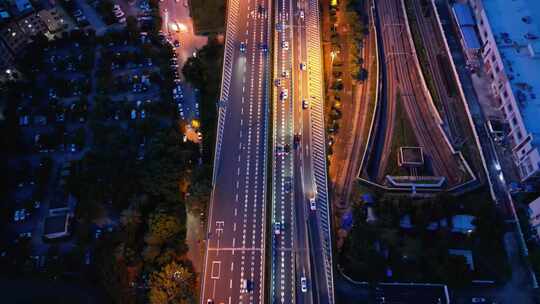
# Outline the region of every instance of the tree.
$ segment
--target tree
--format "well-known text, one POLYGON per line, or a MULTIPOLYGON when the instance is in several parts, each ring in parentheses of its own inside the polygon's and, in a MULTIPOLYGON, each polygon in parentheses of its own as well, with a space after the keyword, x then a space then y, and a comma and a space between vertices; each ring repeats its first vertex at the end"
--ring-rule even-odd
POLYGON ((150 277, 149 284, 150 289, 149 296, 149 300, 151 304, 181 303, 185 300, 193 297, 194 275, 185 267, 173 261, 165 266, 158 272, 152 273, 150 277))
POLYGON ((206 209, 208 202, 210 198, 211 188, 211 169, 207 168, 198 168, 192 171, 190 184, 188 190, 189 195, 186 200, 187 207, 190 211, 195 213, 202 212, 206 209))
POLYGON ((142 222, 141 214, 139 208, 138 200, 131 202, 129 207, 121 212, 120 221, 122 225, 123 230, 126 234, 126 241, 129 245, 135 243, 137 236, 137 231, 139 227, 142 222))
POLYGON ((135 16, 134 16, 131 15, 126 18, 126 28, 130 35, 132 35, 132 37, 135 37, 136 33, 137 35, 139 31, 138 24, 138 22, 135 16))
POLYGON ((150 237, 151 237, 159 243, 164 243, 170 240, 178 234, 183 228, 181 223, 177 216, 173 214, 167 214, 159 211, 150 215, 148 222, 148 233, 150 237))
POLYGON ((532 266, 536 272, 539 272, 540 270, 540 251, 538 248, 534 248, 536 249, 530 251, 529 258, 530 261, 532 266))

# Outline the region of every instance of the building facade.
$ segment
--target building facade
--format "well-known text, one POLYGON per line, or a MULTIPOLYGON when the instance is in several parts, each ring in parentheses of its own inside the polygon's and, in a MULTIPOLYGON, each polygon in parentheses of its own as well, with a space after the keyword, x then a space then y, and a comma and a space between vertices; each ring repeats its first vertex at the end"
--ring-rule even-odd
POLYGON ((491 89, 499 107, 510 129, 507 139, 512 150, 513 160, 518 168, 522 182, 536 180, 540 175, 540 154, 538 149, 540 142, 540 14, 540 1, 520 0, 468 0, 473 11, 482 45, 481 58, 491 80, 491 89))
POLYGON ((529 214, 529 224, 532 231, 534 237, 538 240, 540 239, 540 197, 539 197, 529 204, 528 212, 529 214))

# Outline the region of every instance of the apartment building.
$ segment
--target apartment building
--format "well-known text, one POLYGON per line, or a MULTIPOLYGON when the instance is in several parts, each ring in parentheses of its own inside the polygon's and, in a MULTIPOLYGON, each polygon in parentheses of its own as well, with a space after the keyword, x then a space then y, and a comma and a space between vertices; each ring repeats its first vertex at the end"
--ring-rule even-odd
POLYGON ((528 208, 529 222, 533 237, 538 240, 540 240, 540 197, 530 203, 528 208))
POLYGON ((531 181, 540 177, 540 155, 539 151, 540 141, 540 1, 520 0, 468 0, 473 11, 482 46, 481 53, 482 60, 491 79, 491 90, 510 128, 507 138, 509 140, 514 162, 518 168, 522 182, 531 181))

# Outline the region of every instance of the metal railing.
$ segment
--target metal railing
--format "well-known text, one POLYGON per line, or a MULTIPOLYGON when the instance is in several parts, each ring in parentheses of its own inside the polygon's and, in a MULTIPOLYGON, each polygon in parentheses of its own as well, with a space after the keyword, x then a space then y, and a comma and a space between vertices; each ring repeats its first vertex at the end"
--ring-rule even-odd
POLYGON ((236 35, 236 27, 231 25, 237 24, 238 12, 240 9, 240 0, 229 0, 228 5, 226 23, 226 30, 222 73, 220 97, 217 105, 218 109, 218 119, 216 135, 216 142, 214 154, 213 184, 215 184, 217 173, 219 168, 219 164, 223 135, 228 103, 230 85, 232 77, 234 49, 235 50, 234 42, 236 35))
POLYGON ((325 135, 324 110, 324 96, 322 48, 320 29, 320 23, 319 0, 309 0, 309 8, 311 11, 306 17, 307 33, 308 67, 310 76, 308 80, 308 84, 311 102, 311 114, 312 150, 314 175, 317 192, 317 203, 320 216, 321 230, 321 239, 323 247, 324 262, 324 266, 328 296, 328 303, 334 303, 333 265, 332 263, 331 218, 327 182, 326 144, 325 135))

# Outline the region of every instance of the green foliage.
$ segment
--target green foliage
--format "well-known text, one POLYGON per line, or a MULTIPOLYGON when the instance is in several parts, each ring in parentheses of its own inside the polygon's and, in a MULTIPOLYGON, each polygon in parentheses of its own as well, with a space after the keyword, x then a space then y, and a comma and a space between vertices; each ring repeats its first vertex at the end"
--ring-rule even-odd
POLYGON ((182 229, 181 223, 177 216, 173 214, 166 214, 160 211, 150 214, 148 221, 148 233, 150 237, 154 240, 159 243, 164 243, 170 240, 178 234, 182 229))
POLYGON ((198 167, 192 171, 190 180, 191 180, 188 191, 189 195, 186 200, 186 203, 189 210, 196 214, 202 212, 206 211, 207 205, 209 203, 211 190, 212 190, 211 179, 212 169, 208 166, 204 167, 198 167))
POLYGON ((193 19, 195 31, 200 34, 215 34, 223 32, 225 21, 225 0, 190 0, 190 15, 193 19))
POLYGON ((126 17, 126 28, 129 34, 130 33, 133 37, 137 37, 136 36, 139 32, 138 22, 136 17, 131 15, 126 17))
POLYGON ((392 280, 427 282, 440 282, 459 287, 467 284, 473 279, 490 279, 503 280, 507 274, 506 260, 502 243, 502 238, 504 231, 502 220, 489 200, 481 201, 474 199, 474 204, 462 205, 470 199, 466 196, 459 199, 442 193, 437 197, 429 199, 413 199, 387 196, 377 199, 373 208, 378 219, 373 223, 366 223, 366 210, 361 206, 354 206, 354 224, 344 244, 339 256, 340 263, 346 274, 358 280, 384 280, 387 267, 393 271, 392 280), (475 216, 475 232, 469 235, 460 235, 452 232, 447 228, 441 227, 435 231, 425 229, 430 223, 446 219, 448 222, 455 214, 470 214, 475 216), (459 249, 468 249, 472 251, 476 270, 471 272, 464 257, 449 254, 450 248, 459 249), (400 221, 405 214, 410 217, 413 228, 404 229, 400 227, 400 221))
POLYGON ((204 135, 203 140, 204 151, 203 152, 203 157, 206 163, 211 163, 214 149, 217 114, 216 107, 219 100, 222 66, 223 46, 212 40, 198 52, 197 57, 190 57, 184 66, 182 71, 187 81, 200 90, 200 100, 201 128, 204 135))
POLYGON ((155 272, 150 276, 149 285, 150 289, 149 296, 149 303, 154 304, 185 303, 182 301, 193 300, 193 288, 195 281, 194 275, 185 267, 175 262, 171 262, 163 267, 159 272, 155 272))
POLYGON ((184 174, 184 171, 195 158, 197 151, 193 143, 184 143, 178 130, 171 129, 158 135, 152 143, 147 155, 141 178, 141 183, 146 192, 152 197, 161 201, 163 204, 176 205, 181 201, 181 195, 179 187, 179 182, 184 174))

